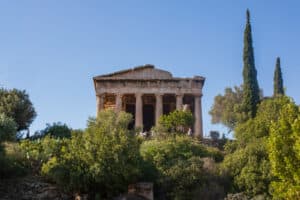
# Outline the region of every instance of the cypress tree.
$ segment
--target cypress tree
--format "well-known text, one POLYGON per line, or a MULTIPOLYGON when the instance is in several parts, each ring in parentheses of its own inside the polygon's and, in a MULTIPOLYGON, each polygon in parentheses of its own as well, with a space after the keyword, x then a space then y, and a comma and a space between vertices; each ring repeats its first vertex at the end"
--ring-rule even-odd
POLYGON ((243 108, 247 115, 253 118, 256 115, 257 105, 258 104, 260 99, 259 96, 259 88, 257 78, 257 72, 255 66, 254 55, 252 41, 252 37, 250 19, 250 13, 248 9, 247 10, 247 16, 246 27, 244 33, 244 39, 243 60, 244 65, 243 68, 243 108))
POLYGON ((275 69, 274 76, 274 90, 273 95, 276 96, 280 95, 284 95, 283 81, 282 76, 280 60, 279 56, 278 58, 277 56, 275 69))

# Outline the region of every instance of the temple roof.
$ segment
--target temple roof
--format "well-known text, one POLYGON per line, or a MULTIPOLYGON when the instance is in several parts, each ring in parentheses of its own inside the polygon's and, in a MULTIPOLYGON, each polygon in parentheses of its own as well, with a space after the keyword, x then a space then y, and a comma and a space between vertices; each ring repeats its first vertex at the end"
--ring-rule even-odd
POLYGON ((140 66, 129 69, 119 71, 108 74, 102 75, 95 77, 94 76, 94 80, 102 80, 114 78, 117 79, 168 79, 172 78, 172 74, 169 72, 159 69, 157 69, 152 65, 147 64, 147 65, 140 66))
MULTIPOLYGON (((174 78, 170 72, 163 70, 155 68, 155 66, 153 65, 147 64, 145 65, 136 67, 129 69, 119 71, 94 77, 94 81, 101 80, 118 80, 118 79, 122 80, 126 79, 127 80, 149 80, 170 79, 175 79, 173 80, 180 79, 184 79, 186 78, 174 78)), ((204 81, 205 79, 206 78, 200 76, 196 76, 192 79, 196 79, 204 81)), ((188 78, 186 79, 191 79, 192 78, 188 78)))

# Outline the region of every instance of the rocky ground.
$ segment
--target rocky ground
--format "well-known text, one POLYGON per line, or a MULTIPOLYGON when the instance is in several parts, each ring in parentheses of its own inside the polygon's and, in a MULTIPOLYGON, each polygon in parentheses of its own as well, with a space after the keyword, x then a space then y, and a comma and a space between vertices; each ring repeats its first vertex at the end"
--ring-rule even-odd
POLYGON ((51 184, 44 181, 41 177, 37 176, 28 176, 20 178, 1 179, 0 182, 0 199, 3 200, 59 200, 68 200, 73 199, 75 198, 71 196, 73 195, 66 194, 60 191, 59 190, 58 188, 51 184))

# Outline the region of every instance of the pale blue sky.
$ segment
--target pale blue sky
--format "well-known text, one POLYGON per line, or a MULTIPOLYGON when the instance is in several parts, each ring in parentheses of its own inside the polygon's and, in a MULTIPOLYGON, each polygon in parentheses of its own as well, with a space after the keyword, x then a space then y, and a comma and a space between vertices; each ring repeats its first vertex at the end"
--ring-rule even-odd
POLYGON ((161 1, 157 0, 95 1, 58 0, 40 1, 0 1, 0 83, 2 87, 24 89, 28 92, 35 107, 38 115, 31 127, 31 132, 44 128, 45 124, 60 121, 67 124, 73 128, 85 128, 87 117, 95 115, 96 105, 92 77, 98 75, 149 63, 173 73, 174 76, 188 77, 199 75, 206 77, 203 100, 204 131, 206 135, 211 130, 217 130, 221 127, 211 125, 208 111, 212 105, 214 96, 223 92, 225 87, 242 84, 242 59, 243 35, 246 8, 250 8, 256 64, 259 84, 265 95, 272 95, 273 74, 276 56, 281 56, 284 83, 287 89, 287 94, 293 97, 300 104, 300 96, 298 87, 300 74, 300 61, 299 57, 300 47, 300 11, 300 1, 294 0, 262 0, 242 1, 234 0, 178 1, 170 0, 161 1))

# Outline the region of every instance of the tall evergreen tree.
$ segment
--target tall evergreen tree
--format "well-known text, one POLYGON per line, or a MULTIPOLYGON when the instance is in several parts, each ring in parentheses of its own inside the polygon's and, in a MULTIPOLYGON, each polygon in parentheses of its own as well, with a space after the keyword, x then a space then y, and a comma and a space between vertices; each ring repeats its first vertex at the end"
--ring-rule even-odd
POLYGON ((244 33, 244 39, 243 60, 244 64, 243 69, 243 107, 246 114, 250 117, 255 117, 257 108, 257 104, 258 104, 260 99, 259 96, 259 88, 257 78, 257 72, 255 66, 254 55, 252 41, 252 37, 250 19, 250 13, 248 9, 247 12, 247 18, 246 27, 244 33))
POLYGON ((284 95, 283 81, 282 76, 280 60, 280 57, 277 57, 276 62, 275 70, 274 75, 274 90, 273 95, 276 96, 280 95, 284 95))

